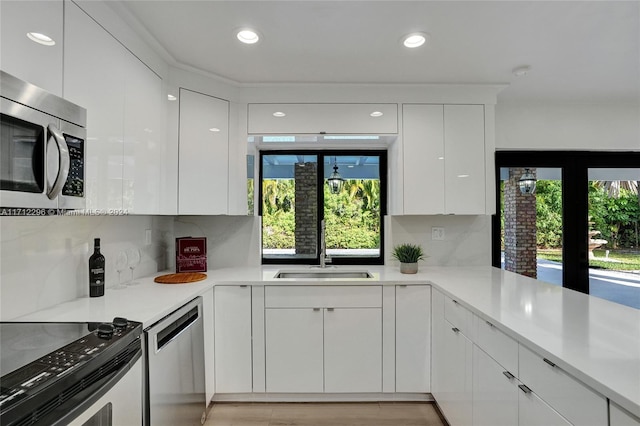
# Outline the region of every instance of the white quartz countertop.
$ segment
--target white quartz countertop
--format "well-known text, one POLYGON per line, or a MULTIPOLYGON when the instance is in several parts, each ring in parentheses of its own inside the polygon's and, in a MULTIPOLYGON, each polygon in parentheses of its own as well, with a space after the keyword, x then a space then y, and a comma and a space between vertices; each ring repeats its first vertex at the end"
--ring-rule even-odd
POLYGON ((275 279, 276 273, 281 270, 303 271, 312 269, 304 266, 273 266, 228 268, 208 271, 208 279, 197 283, 167 285, 154 283, 152 278, 165 272, 141 279, 140 284, 121 290, 107 289, 105 297, 77 299, 15 319, 22 321, 110 321, 115 315, 142 322, 146 328, 215 285, 364 285, 431 284, 459 302, 481 318, 488 320, 512 337, 554 362, 575 377, 636 415, 640 417, 640 311, 624 306, 490 267, 421 267, 420 273, 413 275, 400 274, 397 267, 365 266, 339 266, 331 270, 366 270, 372 272, 374 278, 326 279, 275 279))

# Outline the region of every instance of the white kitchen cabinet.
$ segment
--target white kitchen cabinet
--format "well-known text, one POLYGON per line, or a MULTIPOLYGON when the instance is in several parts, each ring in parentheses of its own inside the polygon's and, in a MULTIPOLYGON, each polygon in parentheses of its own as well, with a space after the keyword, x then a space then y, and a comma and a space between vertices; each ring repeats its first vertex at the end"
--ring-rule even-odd
POLYGON ((551 360, 544 358, 520 344, 519 349, 519 379, 542 399, 570 422, 577 425, 586 426, 606 425, 608 421, 606 398, 598 394, 566 373, 551 360))
POLYGON ((252 309, 251 290, 250 286, 215 286, 214 290, 215 294, 215 389, 215 393, 244 393, 252 391, 252 330, 251 315, 252 309))
POLYGON ((405 104, 402 109, 403 113, 403 127, 404 211, 404 215, 419 214, 445 214, 445 185, 444 178, 445 174, 444 129, 444 105, 411 105, 405 104))
POLYGON ((444 373, 443 365, 447 356, 445 352, 444 336, 447 329, 445 328, 444 307, 445 296, 439 291, 432 287, 431 297, 432 323, 432 332, 431 347, 432 345, 431 391, 437 402, 440 398, 441 392, 446 386, 447 379, 444 373))
POLYGON ((175 213, 176 201, 176 194, 168 191, 162 184, 166 174, 172 174, 174 179, 177 179, 177 162, 175 158, 168 159, 163 117, 165 101, 163 97, 162 79, 131 54, 124 54, 125 82, 124 115, 123 201, 123 207, 131 214, 168 214, 175 213))
POLYGON ((461 331, 445 320, 444 341, 443 353, 446 354, 440 367, 444 378, 443 386, 439 393, 438 403, 451 426, 473 425, 472 412, 473 399, 472 392, 472 342, 461 331))
POLYGON ((519 410, 518 405, 519 392, 517 379, 480 348, 474 344, 473 349, 473 402, 472 409, 474 426, 513 426, 518 425, 519 410))
POLYGON ((265 309, 266 374, 266 392, 303 392, 316 393, 323 392, 323 381, 324 377, 323 366, 323 310, 319 308, 302 308, 298 309, 265 309))
POLYGON ((445 167, 445 214, 485 214, 486 210, 485 201, 486 182, 485 177, 485 148, 484 105, 444 105, 445 167))
POLYGON ((214 328, 214 291, 212 287, 202 295, 203 308, 203 323, 204 345, 205 373, 205 390, 207 405, 212 399, 215 392, 215 350, 214 337, 215 333, 214 328))
POLYGON ((396 392, 408 392, 423 393, 430 392, 431 374, 431 287, 426 285, 396 285, 395 290, 395 331, 396 351, 395 355, 396 363, 396 384, 395 388, 396 392))
POLYGON ((397 104, 310 104, 248 104, 248 134, 261 135, 273 134, 278 135, 292 134, 296 135, 309 134, 371 134, 375 135, 394 134, 398 132, 398 121, 397 104), (371 116, 373 112, 383 113, 378 116, 371 116))
POLYGON ((62 96, 63 68, 63 0, 29 1, 0 1, 0 62, 2 70, 42 88, 58 96, 62 96), (47 46, 34 42, 27 37, 28 32, 40 33, 48 36, 55 41, 55 45, 47 46))
POLYGON ((405 104, 403 108, 403 214, 486 214, 485 142, 485 117, 483 105, 449 105, 405 104))
MULTIPOLYGON (((528 392, 520 391, 518 395, 518 409, 519 413, 518 426, 571 426, 572 424, 563 417, 533 392, 528 392)), ((606 425, 606 422, 601 425, 606 425)))
POLYGON ((86 196, 86 209, 123 209, 123 151, 125 88, 125 79, 124 56, 126 52, 122 45, 72 2, 67 2, 65 7, 64 92, 65 98, 87 109, 86 196))
POLYGON ((229 105, 228 101, 185 89, 180 89, 179 170, 179 193, 178 210, 179 214, 202 214, 215 215, 228 213, 229 169, 229 105))
POLYGON ((382 392, 382 312, 381 308, 328 308, 324 310, 324 350, 325 392, 382 392))
POLYGON ((609 404, 609 419, 610 421, 609 426, 640 426, 640 418, 636 417, 616 404, 610 401, 609 404))

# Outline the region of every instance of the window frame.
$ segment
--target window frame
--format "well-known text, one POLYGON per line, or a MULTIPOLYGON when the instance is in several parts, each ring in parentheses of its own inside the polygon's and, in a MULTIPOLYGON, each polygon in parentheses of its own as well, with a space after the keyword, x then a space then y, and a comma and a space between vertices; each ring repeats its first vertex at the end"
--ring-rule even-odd
MULTIPOLYGON (((359 257, 355 256, 341 257, 332 257, 330 265, 384 265, 385 251, 385 231, 384 224, 387 213, 388 187, 388 149, 309 149, 302 148, 298 149, 259 149, 258 198, 256 202, 258 206, 258 214, 262 219, 263 213, 262 203, 263 193, 263 155, 313 155, 317 157, 318 165, 322 165, 317 176, 317 206, 317 231, 320 236, 320 225, 324 215, 324 186, 325 182, 324 169, 324 162, 326 157, 343 156, 379 156, 380 189, 380 254, 376 257, 359 257)), ((284 264, 315 265, 320 264, 320 238, 318 238, 317 249, 317 254, 315 258, 265 258, 262 251, 262 236, 263 228, 261 219, 260 232, 261 237, 260 250, 261 264, 265 265, 284 264)))

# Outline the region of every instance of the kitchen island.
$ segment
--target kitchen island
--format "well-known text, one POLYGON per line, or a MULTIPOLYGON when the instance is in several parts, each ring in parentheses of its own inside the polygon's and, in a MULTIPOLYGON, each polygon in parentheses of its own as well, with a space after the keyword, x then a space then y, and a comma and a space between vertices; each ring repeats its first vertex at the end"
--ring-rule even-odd
POLYGON ((148 327, 193 298, 206 293, 214 286, 249 286, 253 288, 275 286, 368 286, 429 285, 467 310, 478 319, 486 321, 523 347, 548 360, 577 381, 636 416, 640 418, 640 311, 600 299, 491 267, 424 267, 415 275, 401 275, 396 267, 335 267, 339 270, 365 269, 372 272, 373 278, 314 279, 274 278, 277 272, 284 270, 299 270, 305 268, 298 266, 265 266, 211 270, 206 281, 190 284, 164 285, 153 283, 153 277, 141 279, 139 285, 120 290, 108 289, 104 298, 81 298, 21 317, 20 321, 109 321, 115 316, 122 316, 139 321, 148 327))

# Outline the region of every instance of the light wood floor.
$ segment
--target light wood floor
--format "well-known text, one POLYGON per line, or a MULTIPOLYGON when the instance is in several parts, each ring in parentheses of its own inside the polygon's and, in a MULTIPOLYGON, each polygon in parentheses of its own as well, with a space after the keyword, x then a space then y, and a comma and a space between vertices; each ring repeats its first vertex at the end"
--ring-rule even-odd
POLYGON ((406 403, 386 402, 372 403, 217 403, 212 408, 205 426, 283 426, 287 425, 322 426, 345 426, 349 425, 372 426, 444 426, 433 403, 406 403))

